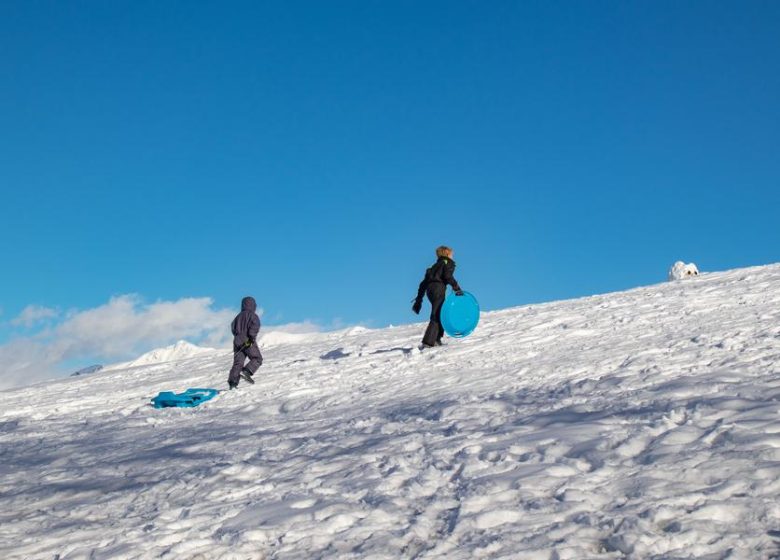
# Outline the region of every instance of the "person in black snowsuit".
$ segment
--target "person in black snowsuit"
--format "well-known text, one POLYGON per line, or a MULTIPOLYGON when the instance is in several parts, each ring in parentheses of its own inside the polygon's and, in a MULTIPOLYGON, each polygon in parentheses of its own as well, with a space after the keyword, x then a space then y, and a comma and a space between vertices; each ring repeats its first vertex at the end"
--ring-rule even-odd
POLYGON ((432 306, 430 320, 422 341, 423 347, 440 346, 444 332, 440 317, 441 309, 445 299, 447 285, 451 285, 456 295, 462 295, 462 290, 454 277, 455 263, 452 259, 453 252, 451 248, 445 246, 441 246, 436 249, 437 261, 434 265, 427 269, 424 278, 420 284, 412 309, 415 314, 419 314, 422 306, 423 295, 426 295, 432 306))
POLYGON ((237 387, 240 377, 254 384, 252 377, 262 364, 263 358, 256 342, 256 338, 260 329, 260 320, 256 312, 256 300, 251 297, 244 297, 241 303, 241 311, 234 319, 231 324, 231 329, 234 336, 233 342, 234 356, 233 365, 229 373, 228 382, 230 389, 237 387), (244 367, 244 362, 247 357, 250 361, 244 367))

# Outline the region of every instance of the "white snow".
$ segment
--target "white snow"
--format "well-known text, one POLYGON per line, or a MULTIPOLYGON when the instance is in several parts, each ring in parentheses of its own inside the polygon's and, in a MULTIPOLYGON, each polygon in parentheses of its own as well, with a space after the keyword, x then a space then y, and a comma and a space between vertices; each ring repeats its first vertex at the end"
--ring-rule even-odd
POLYGON ((176 361, 187 360, 194 357, 217 352, 217 350, 210 348, 200 347, 184 340, 180 340, 173 345, 152 350, 131 361, 118 364, 113 364, 104 368, 114 370, 157 364, 176 361))
POLYGON ((0 557, 7 559, 208 558, 447 558, 597 559, 618 558, 780 558, 780 264, 719 273, 612 294, 485 313, 473 335, 421 353, 416 348, 425 324, 324 334, 266 347, 256 385, 224 393, 196 408, 153 410, 148 400, 162 390, 225 386, 230 352, 208 350, 185 361, 164 361, 0 393, 0 557))
POLYGON ((698 276, 699 272, 698 267, 693 263, 685 263, 682 261, 677 261, 670 269, 668 273, 668 280, 672 281, 676 280, 680 280, 691 277, 698 276))
POLYGON ((315 333, 293 333, 281 331, 269 331, 264 333, 261 329, 261 333, 257 340, 263 347, 295 343, 302 344, 316 336, 315 333))

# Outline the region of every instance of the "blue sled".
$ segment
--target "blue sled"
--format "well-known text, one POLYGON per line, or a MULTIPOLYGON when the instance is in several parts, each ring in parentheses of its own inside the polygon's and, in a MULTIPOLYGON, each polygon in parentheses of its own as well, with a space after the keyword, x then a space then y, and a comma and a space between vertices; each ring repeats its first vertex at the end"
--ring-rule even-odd
POLYGON ((452 337, 461 338, 469 335, 474 331, 479 322, 480 314, 480 307, 475 297, 470 292, 464 292, 459 297, 453 293, 447 296, 442 306, 440 316, 441 322, 444 329, 447 334, 452 337))
POLYGON ((215 389, 190 388, 182 393, 177 394, 169 391, 159 393, 152 401, 154 408, 177 407, 195 407, 202 403, 211 399, 220 392, 215 389))

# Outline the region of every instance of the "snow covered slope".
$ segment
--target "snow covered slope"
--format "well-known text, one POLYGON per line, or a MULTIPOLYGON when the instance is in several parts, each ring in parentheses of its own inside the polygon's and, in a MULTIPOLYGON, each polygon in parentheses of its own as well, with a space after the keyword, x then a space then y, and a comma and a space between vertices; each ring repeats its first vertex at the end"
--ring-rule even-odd
POLYGON ((140 366, 144 366, 176 361, 186 360, 198 356, 206 354, 213 354, 216 349, 201 347, 183 340, 180 340, 173 345, 152 350, 129 362, 107 366, 105 370, 126 369, 140 366))
POLYGON ((487 313, 473 336, 421 354, 415 348, 425 325, 335 333, 269 346, 256 385, 221 394, 198 408, 153 410, 147 403, 160 390, 225 386, 230 353, 213 351, 184 362, 150 365, 0 393, 0 558, 115 558, 448 558, 590 559, 595 558, 779 558, 780 549, 780 265, 713 274, 614 294, 487 313))

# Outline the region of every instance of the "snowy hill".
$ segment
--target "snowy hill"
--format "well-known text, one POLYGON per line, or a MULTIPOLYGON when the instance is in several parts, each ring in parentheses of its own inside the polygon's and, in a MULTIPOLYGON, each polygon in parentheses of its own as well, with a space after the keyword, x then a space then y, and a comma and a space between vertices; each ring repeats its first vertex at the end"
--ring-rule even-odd
POLYGON ((104 366, 99 364, 95 364, 78 370, 71 374, 70 375, 74 377, 82 375, 86 375, 98 372, 102 370, 104 366))
POLYGON ((213 354, 219 351, 211 348, 200 347, 183 340, 180 340, 173 345, 152 350, 129 362, 107 366, 106 370, 126 369, 135 367, 166 363, 169 362, 185 360, 206 354, 213 354))
POLYGON ((474 335, 422 353, 416 349, 424 324, 319 335, 269 346, 256 385, 221 394, 197 408, 155 410, 147 403, 160 390, 225 386, 230 352, 209 352, 186 360, 120 370, 0 393, 0 558, 141 558, 448 558, 592 559, 597 558, 780 558, 780 265, 712 274, 613 294, 486 313, 474 335))

